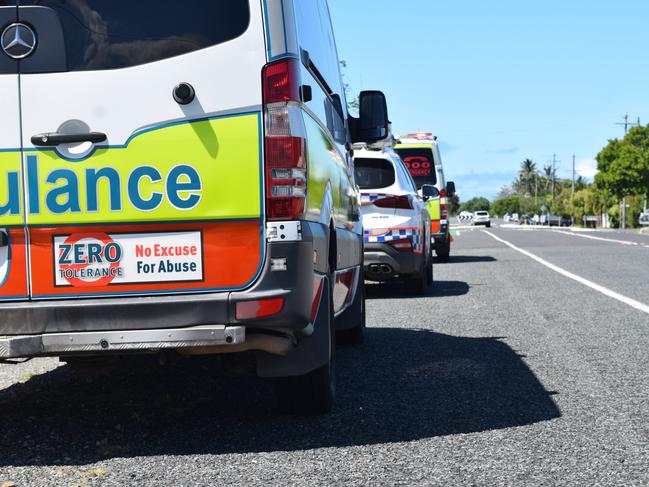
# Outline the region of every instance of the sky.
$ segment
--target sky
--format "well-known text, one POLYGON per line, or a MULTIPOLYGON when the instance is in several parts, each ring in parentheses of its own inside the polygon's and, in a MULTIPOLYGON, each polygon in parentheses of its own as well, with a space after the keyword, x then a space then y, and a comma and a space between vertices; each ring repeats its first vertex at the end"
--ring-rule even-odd
POLYGON ((400 0, 328 0, 340 57, 348 62, 345 76, 355 94, 363 89, 380 89, 386 94, 394 133, 432 131, 439 139, 446 179, 455 181, 462 201, 478 195, 493 198, 501 187, 513 181, 524 158, 531 158, 540 170, 556 154, 559 178, 572 178, 572 159, 575 154, 577 174, 592 179, 596 170, 595 157, 611 138, 624 136, 623 118, 627 111, 632 122, 649 123, 649 0, 400 0))

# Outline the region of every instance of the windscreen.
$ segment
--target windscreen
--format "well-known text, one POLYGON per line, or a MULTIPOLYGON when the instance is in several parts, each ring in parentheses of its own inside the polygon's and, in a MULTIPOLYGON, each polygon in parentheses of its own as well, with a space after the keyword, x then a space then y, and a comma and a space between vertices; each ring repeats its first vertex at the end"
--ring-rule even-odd
POLYGON ((431 148, 422 147, 420 148, 396 148, 395 150, 399 155, 408 169, 414 180, 418 189, 425 184, 435 185, 437 181, 433 155, 431 148))
POLYGON ((372 189, 376 189, 388 187, 394 184, 395 180, 395 173, 393 165, 388 161, 384 159, 364 158, 354 158, 355 172, 355 178, 357 183, 361 190, 372 189))
POLYGON ((74 71, 115 69, 143 64, 187 53, 232 40, 245 32, 250 21, 249 0, 186 0, 180 2, 148 0, 20 0, 20 5, 46 7, 54 11, 62 25, 68 69, 74 71))

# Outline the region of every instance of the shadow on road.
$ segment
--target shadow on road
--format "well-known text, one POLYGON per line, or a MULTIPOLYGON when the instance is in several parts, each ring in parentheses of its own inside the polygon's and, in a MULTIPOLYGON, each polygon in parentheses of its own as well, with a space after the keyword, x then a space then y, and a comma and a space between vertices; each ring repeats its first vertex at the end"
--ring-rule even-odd
MULTIPOLYGON (((491 256, 482 256, 460 255, 451 255, 448 262, 445 264, 464 263, 489 262, 495 262, 498 260, 491 256)), ((434 264, 443 264, 436 259, 434 264)))
POLYGON ((403 282, 391 282, 366 284, 366 299, 408 299, 426 297, 439 297, 460 296, 468 294, 470 287, 465 281, 447 281, 435 280, 432 286, 427 290, 425 294, 420 296, 414 295, 407 290, 403 282))
POLYGON ((108 377, 86 380, 65 366, 0 391, 0 410, 2 414, 2 441, 0 445, 0 466, 53 465, 81 465, 115 457, 285 451, 330 447, 407 441, 459 433, 477 432, 530 424, 559 417, 560 412, 547 391, 518 355, 498 338, 460 338, 427 331, 389 328, 371 328, 362 348, 339 348, 338 353, 338 402, 334 413, 325 416, 291 417, 276 412, 269 384, 241 371, 224 374, 212 360, 161 368, 127 369, 108 377))

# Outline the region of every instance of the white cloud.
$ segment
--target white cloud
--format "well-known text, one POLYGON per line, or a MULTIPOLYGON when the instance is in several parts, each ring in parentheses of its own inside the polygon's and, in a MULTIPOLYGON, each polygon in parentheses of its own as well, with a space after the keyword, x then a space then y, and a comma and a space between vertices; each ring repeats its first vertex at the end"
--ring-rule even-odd
POLYGON ((594 178, 598 171, 597 166, 597 161, 593 159, 583 159, 578 162, 575 167, 576 173, 581 176, 590 179, 594 178))

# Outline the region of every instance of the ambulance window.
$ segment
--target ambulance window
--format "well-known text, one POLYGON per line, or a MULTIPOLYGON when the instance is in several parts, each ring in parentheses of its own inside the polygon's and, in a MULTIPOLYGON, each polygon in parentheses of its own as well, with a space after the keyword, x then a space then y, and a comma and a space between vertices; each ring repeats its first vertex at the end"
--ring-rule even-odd
POLYGON ((249 0, 185 0, 181 2, 171 2, 156 0, 20 0, 20 5, 36 5, 54 10, 62 24, 68 68, 73 71, 116 69, 148 63, 180 55, 232 40, 245 32, 250 22, 249 0))
POLYGON ((345 122, 346 116, 346 102, 340 72, 338 56, 328 8, 325 0, 301 0, 294 3, 300 47, 308 52, 309 58, 325 85, 330 91, 323 101, 314 92, 314 103, 317 99, 323 104, 314 109, 319 113, 323 109, 328 128, 337 142, 342 144, 346 142, 347 135, 345 122))
POLYGON ((363 158, 355 158, 354 161, 355 170, 354 170, 356 182, 361 189, 376 189, 388 187, 393 185, 395 181, 395 173, 394 168, 391 162, 385 159, 363 158))
POLYGON ((433 152, 430 148, 421 147, 423 148, 399 148, 395 149, 403 161, 405 166, 409 171, 419 189, 424 184, 436 185, 437 181, 433 152))

